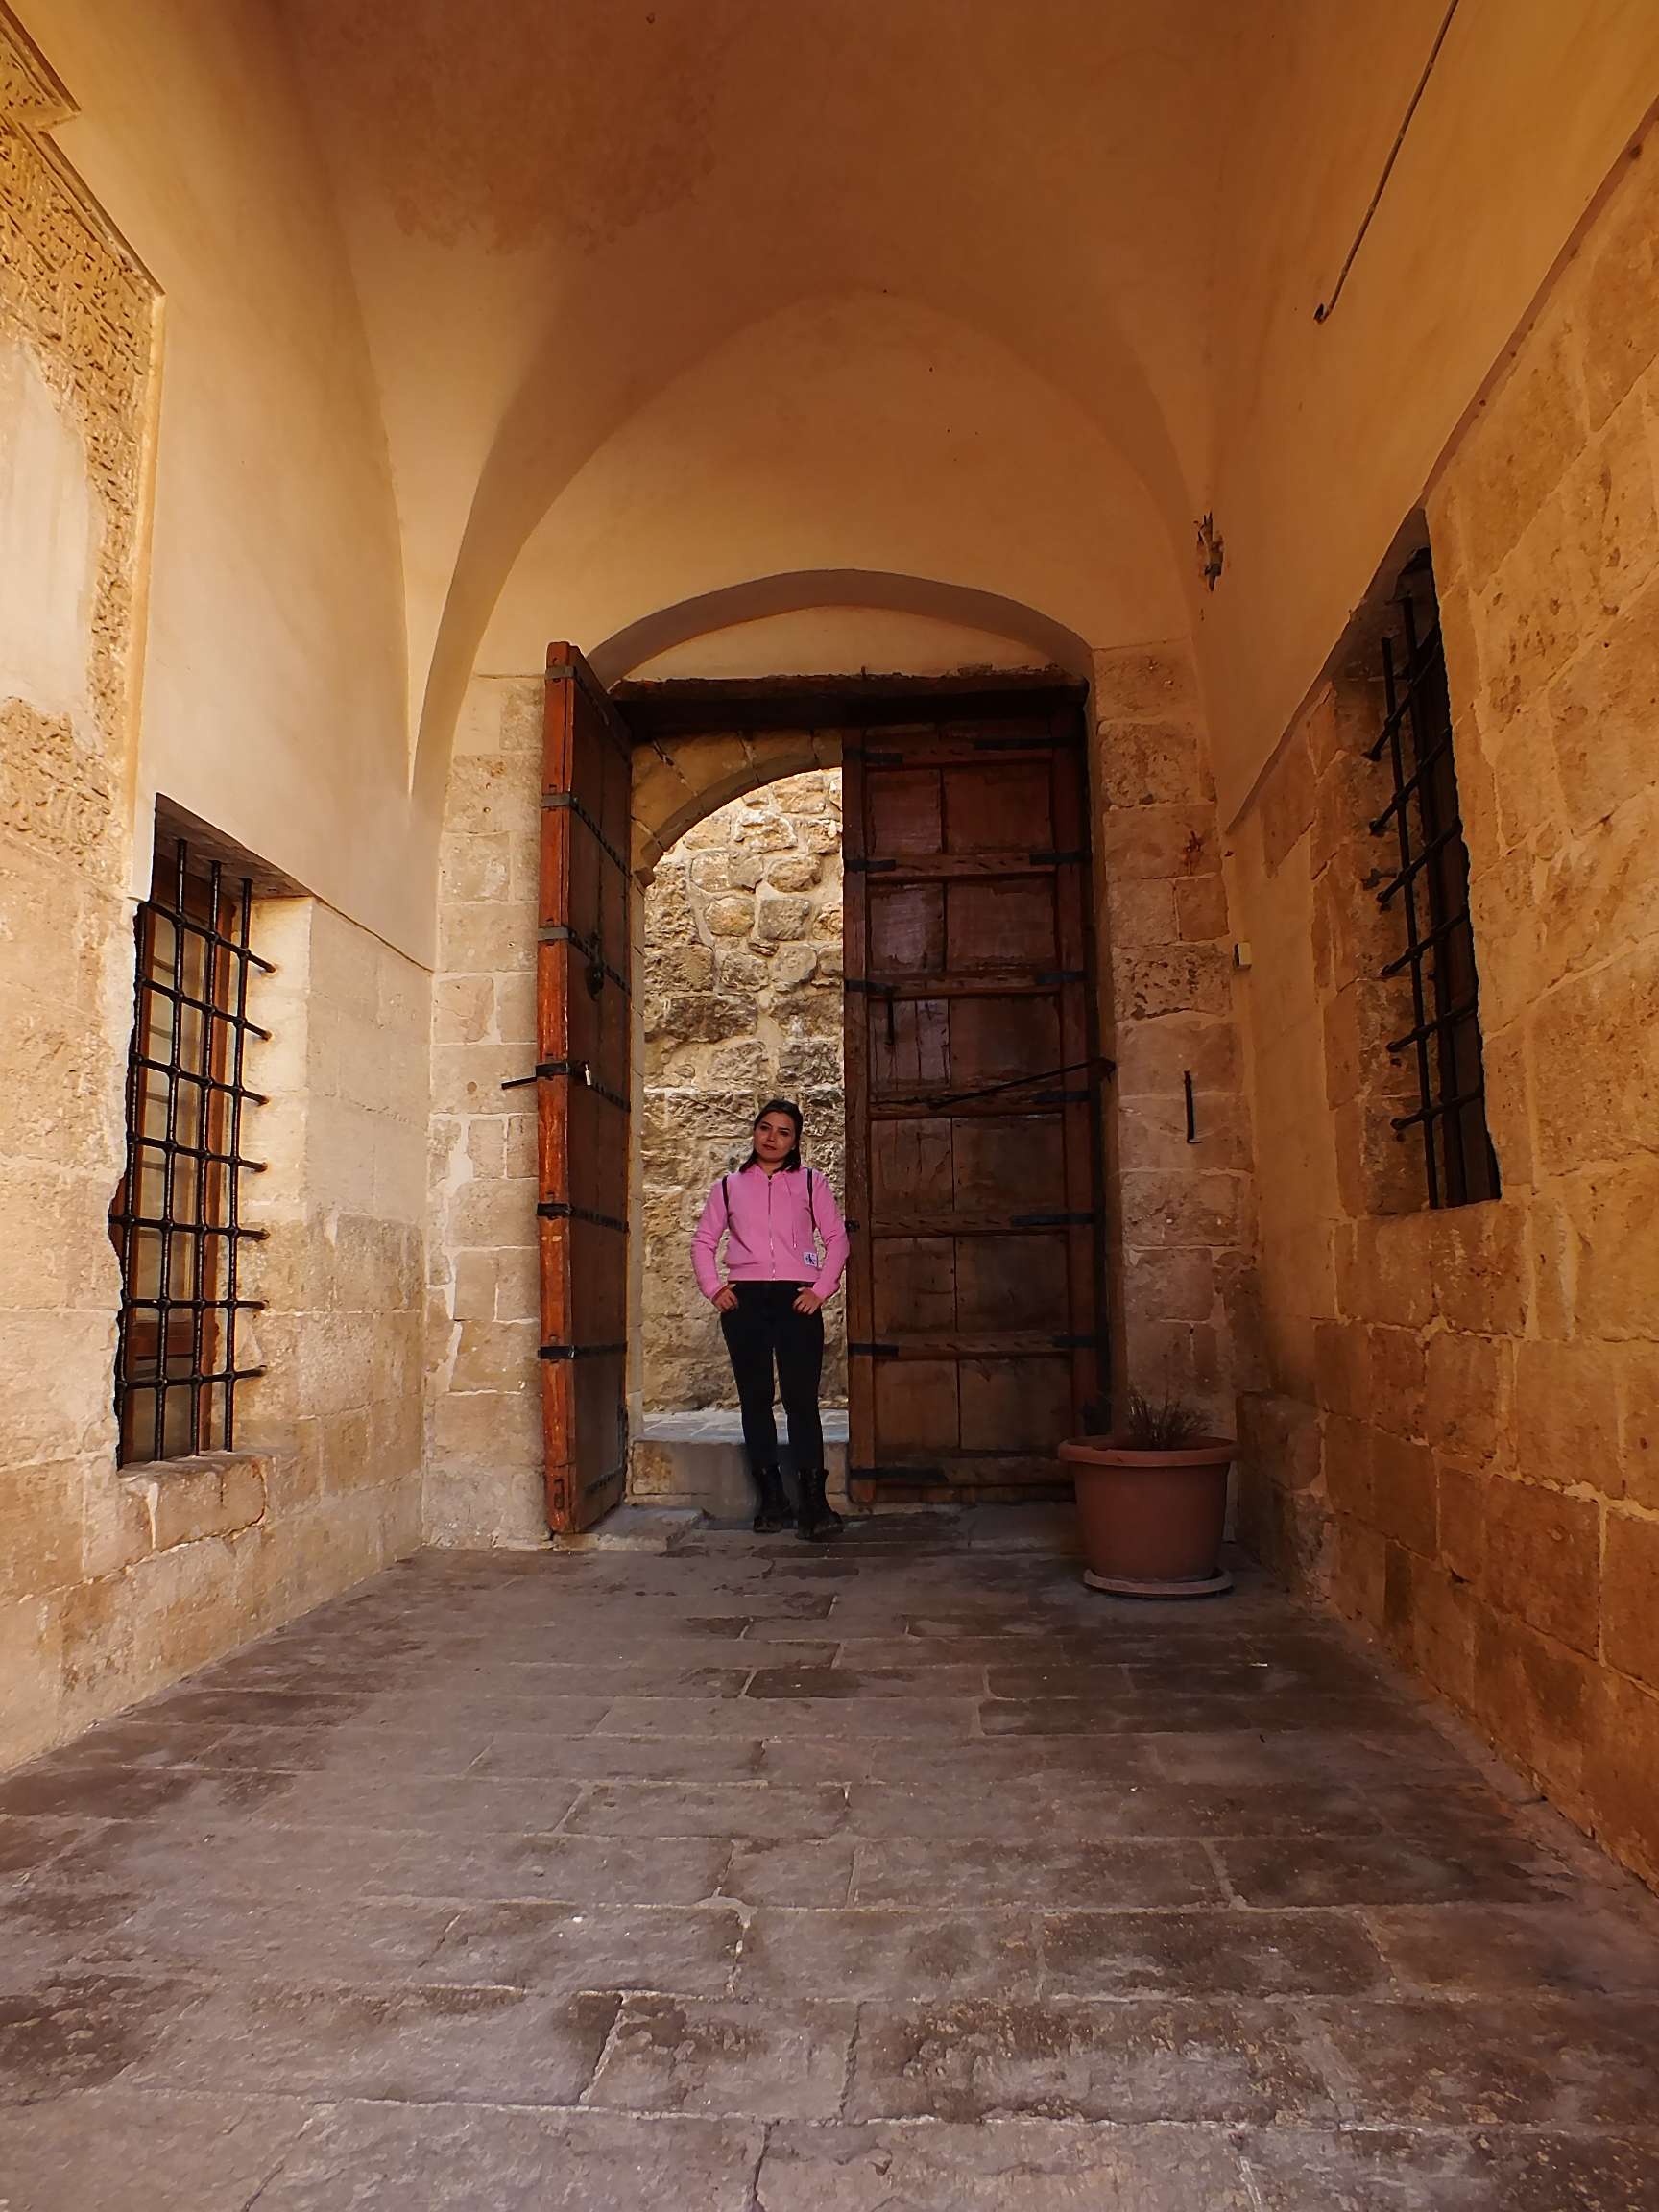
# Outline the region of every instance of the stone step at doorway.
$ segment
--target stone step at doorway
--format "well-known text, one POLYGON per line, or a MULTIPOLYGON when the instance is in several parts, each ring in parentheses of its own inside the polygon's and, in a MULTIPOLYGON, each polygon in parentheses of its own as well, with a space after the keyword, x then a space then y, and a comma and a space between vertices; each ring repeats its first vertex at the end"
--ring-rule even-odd
MULTIPOLYGON (((626 1497, 632 1504, 697 1508, 715 1521, 744 1519, 754 1512, 754 1495, 743 1449, 740 1413, 734 1408, 709 1408, 688 1411, 647 1412, 631 1445, 626 1497)), ((847 1513, 848 1414, 845 1408, 826 1407, 822 1413, 830 1501, 839 1512, 847 1513)), ((779 1455, 787 1479, 794 1473, 785 1444, 779 1455)))

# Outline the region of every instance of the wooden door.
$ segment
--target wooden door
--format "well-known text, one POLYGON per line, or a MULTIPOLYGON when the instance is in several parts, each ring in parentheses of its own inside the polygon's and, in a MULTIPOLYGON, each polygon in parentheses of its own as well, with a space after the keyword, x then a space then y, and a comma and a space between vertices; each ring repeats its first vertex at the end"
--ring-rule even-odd
POLYGON ((579 652, 567 643, 549 647, 545 694, 538 964, 538 1129, 541 1338, 541 1376, 547 1516, 555 1534, 588 1528, 621 1498, 625 1481, 628 1436, 626 1394, 627 1232, 630 1108, 629 911, 630 741, 628 733, 579 652))
POLYGON ((994 718, 870 729, 848 752, 844 780, 850 1214, 859 1224, 849 1279, 853 1479, 855 1499, 1010 1499, 1063 1485, 1052 1447, 1081 1427, 1084 1407, 1098 1392, 1100 1257, 1085 767, 1079 707, 1070 695, 1017 696, 994 718))

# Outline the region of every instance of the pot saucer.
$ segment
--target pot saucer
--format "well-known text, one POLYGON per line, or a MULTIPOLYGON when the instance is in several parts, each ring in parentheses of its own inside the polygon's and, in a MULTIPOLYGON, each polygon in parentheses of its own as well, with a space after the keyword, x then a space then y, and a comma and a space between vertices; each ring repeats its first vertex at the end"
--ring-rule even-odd
POLYGON ((1222 1570, 1208 1577, 1185 1580, 1161 1580, 1108 1576, 1085 1569, 1082 1578, 1088 1587, 1117 1596, 1143 1599, 1190 1599, 1224 1594, 1234 1587, 1233 1576, 1222 1570))

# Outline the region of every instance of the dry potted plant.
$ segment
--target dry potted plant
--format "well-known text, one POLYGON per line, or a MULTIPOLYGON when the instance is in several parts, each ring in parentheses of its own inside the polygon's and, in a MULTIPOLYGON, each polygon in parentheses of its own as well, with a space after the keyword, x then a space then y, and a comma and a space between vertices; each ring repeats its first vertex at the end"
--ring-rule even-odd
POLYGON ((1167 1385, 1160 1400, 1132 1389, 1121 1428, 1064 1442, 1058 1450, 1073 1479, 1089 1586, 1118 1595, 1166 1598, 1217 1595, 1233 1586, 1220 1562, 1234 1441, 1207 1435, 1199 1413, 1167 1385))

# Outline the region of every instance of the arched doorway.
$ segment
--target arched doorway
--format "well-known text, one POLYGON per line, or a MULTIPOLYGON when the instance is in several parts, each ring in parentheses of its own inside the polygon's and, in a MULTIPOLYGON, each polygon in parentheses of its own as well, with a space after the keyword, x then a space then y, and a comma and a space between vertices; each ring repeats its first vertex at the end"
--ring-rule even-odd
MULTIPOLYGON (((614 704, 634 737, 632 838, 637 877, 650 875, 675 833, 739 789, 766 781, 767 752, 841 747, 854 799, 847 927, 847 1197, 857 1230, 849 1290, 853 1494, 859 1504, 1029 1497, 1054 1483, 1053 1444, 1081 1424, 1103 1372, 1099 1186, 1089 862, 1080 686, 1046 674, 1034 680, 620 685, 614 704)), ((570 1149, 558 1092, 581 1080, 551 1030, 541 1040, 545 1248, 576 1300, 612 1313, 617 1305, 613 1257, 605 1283, 567 1262, 585 1211, 575 1187, 588 1168, 570 1149)), ((566 1431, 577 1398, 570 1387, 543 1387, 563 1413, 548 1429, 548 1500, 592 1493, 570 1470, 588 1447, 566 1431)), ((639 1420, 644 1333, 642 1175, 632 1193, 631 1414, 639 1420)), ((556 912, 551 878, 542 926, 544 970, 567 975, 586 933, 582 917, 556 912)), ((630 1098, 640 1113, 643 1009, 635 1004, 630 1098)), ((572 1364, 584 1355, 579 1317, 552 1357, 572 1364)), ((595 834, 579 804, 563 809, 576 839, 595 834)), ((634 976, 642 974, 636 897, 634 976)))

